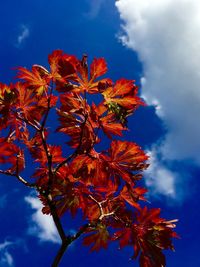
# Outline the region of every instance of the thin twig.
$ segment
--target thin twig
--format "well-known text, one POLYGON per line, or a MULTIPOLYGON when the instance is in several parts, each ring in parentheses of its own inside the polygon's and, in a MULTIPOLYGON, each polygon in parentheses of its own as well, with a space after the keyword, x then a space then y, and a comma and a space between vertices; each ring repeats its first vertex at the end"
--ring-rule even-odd
POLYGON ((15 177, 22 183, 26 186, 32 188, 37 188, 37 185, 34 183, 30 183, 23 178, 19 175, 15 173, 10 173, 12 172, 0 170, 0 174, 2 174, 15 177))
POLYGON ((25 118, 23 118, 20 116, 18 115, 20 114, 16 114, 16 118, 26 123, 31 126, 36 130, 39 131, 40 129, 40 128, 25 118))
POLYGON ((54 174, 56 174, 56 173, 61 167, 67 163, 76 155, 76 151, 73 153, 63 161, 57 165, 55 169, 54 170, 54 174))
POLYGON ((46 123, 49 113, 51 107, 50 106, 51 99, 53 88, 53 84, 50 88, 50 93, 49 97, 47 96, 48 97, 47 100, 47 110, 45 114, 41 125, 41 129, 44 129, 44 127, 46 123))

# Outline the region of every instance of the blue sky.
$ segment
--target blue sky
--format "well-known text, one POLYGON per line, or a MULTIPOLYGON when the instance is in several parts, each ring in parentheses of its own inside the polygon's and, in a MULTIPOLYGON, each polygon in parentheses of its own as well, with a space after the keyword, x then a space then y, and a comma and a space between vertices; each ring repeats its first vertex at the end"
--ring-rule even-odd
MULTIPOLYGON (((195 0, 154 0, 150 1, 146 0, 86 0, 64 1, 42 0, 29 1, 21 0, 15 1, 7 0, 0 3, 1 14, 0 21, 0 81, 9 83, 16 74, 12 67, 21 66, 29 67, 33 64, 39 64, 47 66, 47 55, 56 49, 62 49, 67 53, 81 57, 83 53, 87 53, 90 61, 93 57, 105 57, 109 67, 108 76, 115 80, 122 77, 136 80, 141 89, 142 96, 149 106, 139 109, 129 121, 131 131, 127 134, 127 138, 138 143, 149 153, 151 165, 145 176, 145 182, 149 189, 148 197, 154 207, 162 207, 163 211, 162 215, 169 219, 179 218, 177 230, 182 239, 174 241, 176 252, 167 253, 167 267, 177 266, 192 267, 200 266, 199 249, 199 238, 200 216, 199 211, 200 137, 200 126, 198 118, 200 111, 200 77, 199 68, 200 56, 199 52, 200 40, 199 34, 200 26, 199 16, 200 4, 195 0)), ((29 190, 10 177, 1 176, 0 183, 0 267, 6 267, 10 266, 23 267, 50 266, 51 261, 58 247, 58 241, 54 226, 49 218, 41 215, 41 205, 29 190)), ((90 254, 88 248, 82 247, 80 239, 74 243, 66 254, 60 266, 76 267, 93 266, 120 267, 137 266, 137 264, 128 260, 132 252, 131 248, 127 248, 121 251, 117 251, 117 245, 113 245, 106 251, 90 254)), ((76 228, 76 223, 72 222, 69 217, 64 217, 66 227, 72 231, 76 228)))

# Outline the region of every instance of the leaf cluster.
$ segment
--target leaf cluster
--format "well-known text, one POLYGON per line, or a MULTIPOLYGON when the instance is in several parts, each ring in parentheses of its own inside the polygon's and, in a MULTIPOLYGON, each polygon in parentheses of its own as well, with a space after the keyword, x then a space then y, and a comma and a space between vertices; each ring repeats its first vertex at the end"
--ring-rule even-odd
POLYGON ((160 209, 149 209, 140 204, 145 201, 146 189, 138 186, 138 182, 142 177, 142 171, 148 167, 147 161, 148 157, 141 148, 133 142, 123 141, 116 138, 129 128, 127 128, 127 117, 134 113, 136 109, 144 103, 138 95, 138 89, 134 80, 120 79, 114 83, 111 79, 100 77, 107 73, 107 65, 103 58, 93 59, 89 69, 86 55, 80 60, 74 56, 63 53, 60 49, 48 56, 49 70, 39 65, 33 65, 31 70, 22 67, 18 68, 18 81, 12 85, 0 84, 0 129, 1 133, 0 144, 0 162, 2 167, 0 173, 16 177, 21 182, 25 185, 36 189, 43 204, 43 213, 52 215, 62 242, 62 246, 52 266, 56 266, 61 258, 63 250, 80 235, 84 235, 83 244, 90 246, 91 251, 106 248, 110 242, 119 241, 120 248, 127 246, 133 246, 133 259, 139 257, 141 267, 158 267, 165 266, 165 258, 162 252, 163 249, 173 249, 171 238, 177 236, 173 231, 175 221, 167 221, 160 217, 160 209), (67 211, 74 217, 78 211, 82 212, 83 224, 74 236, 66 235, 60 219, 67 211), (25 179, 21 176, 26 168, 31 169, 34 165, 27 159, 27 155, 31 156, 38 168, 33 167, 32 179, 25 179), (54 129, 55 138, 54 142, 48 137, 54 126, 49 118, 51 113, 56 112, 58 127, 54 129), (109 147, 103 151, 99 151, 103 134, 111 141, 109 147), (66 139, 64 146, 58 145, 55 141, 63 137, 63 133, 66 139), (70 155, 67 151, 72 151, 70 155))

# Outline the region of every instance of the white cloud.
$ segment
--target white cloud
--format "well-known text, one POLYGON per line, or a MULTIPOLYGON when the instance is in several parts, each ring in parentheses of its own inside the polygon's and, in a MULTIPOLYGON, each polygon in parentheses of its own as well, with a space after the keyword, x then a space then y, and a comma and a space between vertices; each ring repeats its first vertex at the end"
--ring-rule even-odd
POLYGON ((17 38, 17 45, 18 47, 21 46, 22 43, 29 37, 30 33, 29 28, 25 25, 24 24, 20 26, 20 32, 17 38))
POLYGON ((4 250, 5 249, 9 246, 13 244, 14 243, 6 240, 2 243, 0 243, 0 251, 4 250))
POLYGON ((91 19, 96 18, 94 17, 98 16, 99 13, 101 9, 103 4, 104 4, 105 0, 88 0, 89 10, 85 15, 86 16, 91 19))
POLYGON ((162 163, 161 159, 158 159, 158 157, 157 153, 153 148, 152 151, 147 151, 147 156, 148 154, 150 159, 149 161, 150 165, 148 169, 144 172, 146 184, 151 190, 150 189, 151 194, 158 193, 172 198, 176 198, 176 191, 175 180, 177 180, 178 175, 166 168, 164 163, 162 163))
POLYGON ((9 252, 5 251, 0 260, 1 267, 2 266, 14 266, 14 262, 12 256, 9 252))
MULTIPOLYGON (((140 59, 143 64, 144 77, 142 80, 142 94, 148 104, 156 106, 156 113, 163 121, 168 131, 160 149, 163 158, 169 160, 185 160, 190 159, 195 163, 200 164, 200 125, 198 115, 200 112, 200 22, 200 2, 196 0, 139 0, 117 0, 116 5, 120 13, 120 16, 123 21, 123 26, 124 34, 121 39, 124 44, 137 52, 140 59)), ((166 173, 171 185, 174 182, 171 173, 166 173)), ((165 183, 165 180, 160 183, 165 183)))
POLYGON ((42 204, 38 198, 30 196, 26 196, 28 197, 25 197, 25 201, 31 206, 31 208, 35 210, 31 217, 30 221, 29 222, 30 225, 28 231, 29 234, 36 236, 41 240, 39 241, 49 241, 55 243, 60 243, 60 239, 58 235, 57 230, 53 221, 52 217, 48 215, 44 215, 41 211, 42 208, 42 204))
POLYGON ((6 240, 2 243, 0 243, 0 266, 3 267, 13 267, 14 265, 14 261, 12 255, 8 252, 8 248, 14 244, 15 243, 6 240))

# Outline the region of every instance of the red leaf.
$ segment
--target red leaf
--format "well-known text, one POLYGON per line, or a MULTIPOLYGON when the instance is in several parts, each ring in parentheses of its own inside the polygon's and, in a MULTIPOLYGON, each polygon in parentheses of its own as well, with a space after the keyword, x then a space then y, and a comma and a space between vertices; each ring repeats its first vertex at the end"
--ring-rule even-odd
POLYGON ((107 171, 107 163, 103 160, 101 158, 98 154, 99 153, 94 154, 91 150, 91 155, 82 154, 84 155, 79 155, 74 159, 70 165, 70 167, 73 171, 74 175, 87 185, 95 185, 95 186, 107 184, 109 176, 109 174, 107 171))
POLYGON ((121 96, 123 96, 131 92, 135 86, 134 83, 135 81, 133 80, 121 79, 117 81, 116 81, 113 91, 110 92, 110 97, 121 96))
POLYGON ((132 184, 133 182, 131 178, 131 171, 137 170, 141 165, 141 169, 145 169, 145 165, 144 163, 148 158, 138 145, 132 142, 121 141, 117 140, 119 141, 112 141, 111 146, 108 152, 108 156, 104 154, 103 156, 104 160, 108 161, 110 170, 112 170, 119 175, 129 184, 132 184))
POLYGON ((17 77, 21 79, 25 80, 26 84, 27 84, 33 88, 38 96, 42 95, 44 91, 48 89, 49 81, 46 75, 41 74, 41 69, 38 69, 38 67, 36 64, 34 68, 34 66, 32 67, 32 71, 27 70, 26 68, 20 67, 18 68, 19 72, 17 77))
POLYGON ((77 76, 76 69, 78 64, 78 60, 75 56, 64 54, 62 50, 54 50, 53 53, 49 55, 48 60, 50 65, 51 71, 51 78, 56 82, 58 86, 56 89, 63 91, 62 90, 61 88, 66 86, 66 84, 69 84, 68 78, 69 79, 73 81, 77 81, 78 77, 77 76))
POLYGON ((98 251, 102 248, 106 248, 105 249, 108 247, 109 237, 109 232, 107 230, 105 225, 100 224, 95 230, 97 230, 96 231, 89 235, 84 238, 83 243, 85 245, 90 246, 91 244, 91 251, 98 251))
POLYGON ((130 80, 122 79, 116 82, 114 86, 110 86, 104 91, 102 93, 104 97, 106 103, 109 107, 109 105, 114 103, 119 105, 129 110, 130 108, 131 110, 136 108, 140 105, 144 105, 144 102, 138 97, 136 95, 138 91, 138 87, 134 84, 134 80, 130 80))
MULTIPOLYGON (((40 163, 42 165, 40 166, 45 166, 48 162, 46 151, 44 149, 40 144, 39 146, 35 146, 32 148, 30 148, 31 154, 35 161, 40 163)), ((60 163, 65 159, 62 156, 62 148, 60 146, 50 145, 47 148, 51 156, 51 160, 52 164, 59 163, 60 163)))
POLYGON ((104 58, 99 58, 97 59, 95 58, 92 63, 90 67, 90 77, 92 81, 93 81, 100 76, 106 73, 107 71, 107 66, 106 62, 104 58))
POLYGON ((133 186, 133 188, 125 186, 124 186, 121 192, 120 191, 120 196, 132 206, 138 209, 140 208, 140 206, 138 202, 140 200, 145 200, 145 197, 144 199, 143 194, 147 192, 147 189, 142 188, 138 187, 134 188, 133 186))

